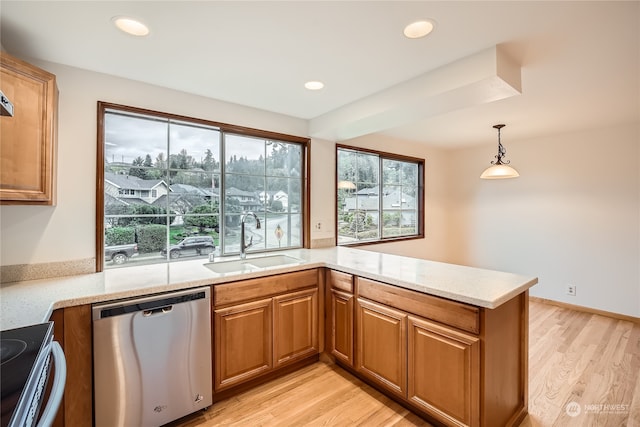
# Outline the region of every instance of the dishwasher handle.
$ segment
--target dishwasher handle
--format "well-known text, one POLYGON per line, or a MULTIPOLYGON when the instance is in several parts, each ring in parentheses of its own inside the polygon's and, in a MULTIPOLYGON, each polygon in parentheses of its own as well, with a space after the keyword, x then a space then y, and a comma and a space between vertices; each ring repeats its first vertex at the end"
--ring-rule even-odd
POLYGON ((152 315, 159 314, 163 314, 171 312, 173 309, 173 305, 169 306, 166 306, 149 310, 144 310, 143 313, 143 317, 148 317, 152 315))
POLYGON ((203 299, 209 299, 210 289, 206 288, 193 289, 176 293, 155 295, 136 299, 123 300, 100 304, 94 304, 92 309, 93 317, 93 321, 113 317, 124 315, 130 315, 140 311, 145 318, 157 314, 170 313, 175 305, 203 299))

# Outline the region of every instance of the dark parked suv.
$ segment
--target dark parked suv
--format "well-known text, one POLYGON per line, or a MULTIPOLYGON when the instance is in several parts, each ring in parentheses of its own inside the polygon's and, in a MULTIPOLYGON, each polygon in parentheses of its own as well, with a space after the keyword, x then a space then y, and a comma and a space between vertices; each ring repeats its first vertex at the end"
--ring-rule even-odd
MULTIPOLYGON (((215 245, 213 238, 210 236, 195 236, 193 237, 188 237, 176 244, 169 247, 169 257, 173 259, 186 255, 206 255, 214 251, 215 245)), ((167 252, 166 248, 161 251, 161 256, 166 256, 167 252)))

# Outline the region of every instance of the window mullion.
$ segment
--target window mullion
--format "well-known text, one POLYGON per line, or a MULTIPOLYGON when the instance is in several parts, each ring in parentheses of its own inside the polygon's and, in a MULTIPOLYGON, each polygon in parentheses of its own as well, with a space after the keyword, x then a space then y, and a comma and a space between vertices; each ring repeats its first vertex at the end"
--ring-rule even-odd
POLYGON ((379 155, 378 160, 378 164, 379 170, 378 175, 379 179, 378 198, 378 237, 381 241, 383 238, 383 209, 384 187, 383 166, 383 157, 379 155))
POLYGON ((225 256, 225 245, 226 209, 226 159, 225 155, 226 141, 226 133, 222 129, 220 132, 221 139, 220 150, 220 182, 219 205, 218 234, 219 240, 220 256, 225 256))

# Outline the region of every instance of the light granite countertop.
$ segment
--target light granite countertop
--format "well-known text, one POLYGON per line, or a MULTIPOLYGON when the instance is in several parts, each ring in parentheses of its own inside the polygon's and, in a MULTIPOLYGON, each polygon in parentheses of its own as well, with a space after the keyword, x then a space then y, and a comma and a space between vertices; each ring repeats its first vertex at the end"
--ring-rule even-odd
MULTIPOLYGON (((196 287, 320 267, 326 267, 432 295, 491 309, 495 308, 536 284, 539 279, 514 274, 342 247, 334 247, 322 249, 304 249, 279 252, 299 259, 299 263, 275 267, 269 267, 248 272, 216 273, 205 267, 206 260, 200 259, 163 264, 153 264, 110 269, 101 273, 10 283, 0 285, 0 329, 4 330, 47 321, 55 309, 196 287)), ((248 256, 248 260, 272 254, 248 256)))

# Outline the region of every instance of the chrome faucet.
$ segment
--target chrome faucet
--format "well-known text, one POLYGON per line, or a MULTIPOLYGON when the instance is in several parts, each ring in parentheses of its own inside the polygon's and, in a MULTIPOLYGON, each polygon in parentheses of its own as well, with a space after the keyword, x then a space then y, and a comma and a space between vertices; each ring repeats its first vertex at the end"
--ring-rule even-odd
POLYGON ((247 216, 253 216, 256 222, 256 229, 260 229, 261 225, 260 221, 258 217, 255 213, 251 212, 247 212, 241 216, 241 223, 240 246, 240 259, 246 259, 246 250, 253 245, 253 236, 251 236, 249 244, 245 244, 245 221, 247 216))

